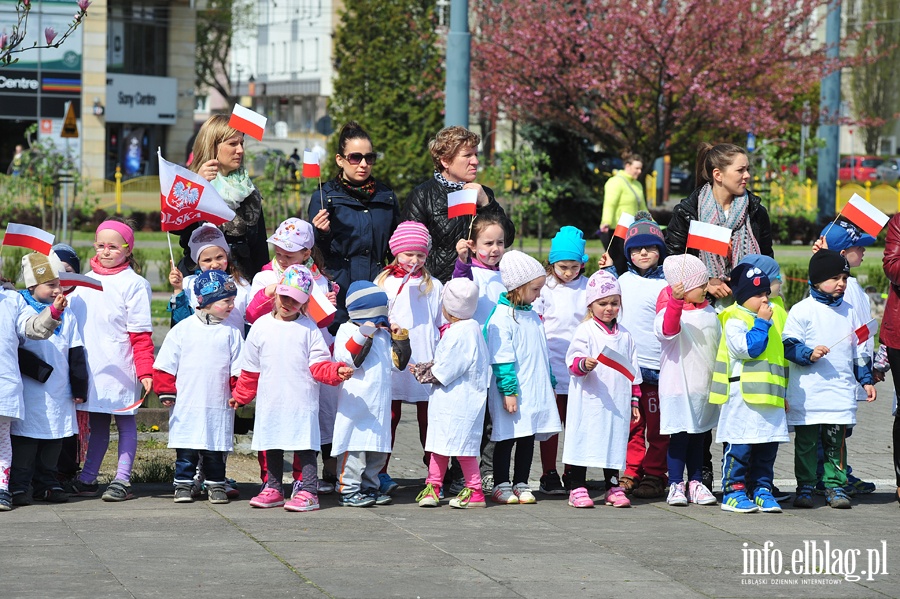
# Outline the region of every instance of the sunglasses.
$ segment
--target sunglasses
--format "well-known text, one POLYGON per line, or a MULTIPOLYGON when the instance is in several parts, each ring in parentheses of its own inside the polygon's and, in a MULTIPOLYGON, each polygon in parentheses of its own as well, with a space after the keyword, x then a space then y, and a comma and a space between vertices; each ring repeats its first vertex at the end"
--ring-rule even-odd
POLYGON ((375 164, 377 158, 377 154, 373 152, 371 153, 364 153, 355 152, 347 155, 340 155, 345 159, 352 165, 357 165, 361 163, 364 158, 369 166, 375 164))

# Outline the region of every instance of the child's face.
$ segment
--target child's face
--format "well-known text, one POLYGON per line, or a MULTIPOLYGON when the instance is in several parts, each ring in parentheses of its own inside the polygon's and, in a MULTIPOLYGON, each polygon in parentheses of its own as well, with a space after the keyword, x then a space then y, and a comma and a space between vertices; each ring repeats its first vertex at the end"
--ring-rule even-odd
POLYGON ((522 291, 520 296, 523 304, 528 305, 532 304, 540 295, 542 289, 546 281, 546 277, 542 276, 527 283, 520 288, 522 291))
POLYGON ((579 275, 583 266, 582 262, 575 260, 562 260, 555 262, 552 266, 556 276, 562 283, 568 283, 576 279, 579 275))
POLYGON ((605 324, 609 324, 618 317, 621 305, 621 299, 620 295, 612 295, 596 300, 590 304, 589 308, 593 317, 605 324))
POLYGON ((33 297, 39 302, 47 304, 52 303, 57 296, 62 293, 59 279, 54 279, 54 280, 34 286, 30 290, 33 297))
POLYGON ((835 297, 842 295, 846 289, 848 277, 847 273, 841 273, 841 274, 823 281, 815 286, 816 288, 823 293, 835 297))
POLYGON ((749 310, 755 314, 759 312, 760 307, 764 304, 768 304, 770 292, 762 292, 751 297, 743 303, 743 307, 749 310))
POLYGON ((411 273, 421 269, 424 266, 427 255, 423 252, 417 251, 405 251, 396 256, 398 262, 406 271, 411 273))
POLYGON ((503 228, 499 225, 493 224, 486 227, 481 233, 475 241, 475 252, 479 261, 488 266, 496 266, 499 262, 503 255, 505 250, 505 236, 503 228))
POLYGON ((281 269, 285 269, 293 265, 301 265, 306 263, 310 256, 312 250, 304 249, 292 252, 287 251, 275 245, 275 259, 281 269))
POLYGON ((101 265, 106 268, 112 268, 120 265, 127 261, 132 251, 120 234, 111 229, 104 229, 96 234, 94 248, 95 246, 96 255, 101 265))
POLYGON ((216 246, 212 246, 205 249, 199 254, 197 263, 201 271, 204 272, 211 270, 227 271, 228 265, 227 254, 220 248, 216 246))
POLYGON ((295 320, 299 315, 304 304, 301 303, 289 296, 280 294, 276 296, 276 316, 285 321, 295 320))
POLYGON ((770 281, 770 296, 773 297, 780 296, 783 282, 779 279, 775 279, 770 281))
POLYGON ((205 310, 215 317, 223 320, 230 315, 234 308, 234 297, 219 300, 203 308, 205 310))
POLYGON ((630 248, 630 258, 632 263, 639 271, 643 272, 654 267, 658 264, 660 256, 660 250, 658 245, 651 245, 649 246, 640 246, 630 248))
POLYGON ((853 246, 842 251, 841 253, 845 258, 851 268, 857 267, 862 263, 865 252, 865 248, 861 246, 853 246))
POLYGON ((701 304, 706 300, 706 296, 707 284, 703 284, 703 285, 690 290, 685 293, 684 301, 694 304, 701 304))

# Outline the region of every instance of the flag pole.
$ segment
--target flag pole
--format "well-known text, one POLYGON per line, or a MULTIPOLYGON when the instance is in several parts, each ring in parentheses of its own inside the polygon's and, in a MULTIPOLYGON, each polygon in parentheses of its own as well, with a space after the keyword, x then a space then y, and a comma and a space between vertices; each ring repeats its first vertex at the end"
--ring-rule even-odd
POLYGON ((829 230, 833 227, 836 222, 840 217, 842 213, 843 207, 840 212, 836 215, 835 219, 831 222, 824 232, 823 231, 822 237, 826 237, 829 230))
POLYGON ((467 241, 471 239, 472 231, 476 215, 472 215, 472 216, 468 230, 467 238, 467 241))
POLYGON ((171 236, 169 232, 167 230, 167 236, 166 238, 168 243, 168 247, 170 255, 170 259, 173 270, 175 267, 173 250, 171 242, 171 236))
POLYGON ((855 328, 853 331, 828 347, 828 350, 831 351, 831 349, 843 341, 847 339, 852 335, 855 333, 855 328))

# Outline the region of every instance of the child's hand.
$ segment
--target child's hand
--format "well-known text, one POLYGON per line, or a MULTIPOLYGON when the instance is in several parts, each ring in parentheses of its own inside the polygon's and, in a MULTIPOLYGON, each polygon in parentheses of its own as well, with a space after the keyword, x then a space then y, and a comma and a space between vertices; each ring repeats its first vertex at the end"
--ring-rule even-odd
POLYGON ((784 404, 785 412, 789 412, 790 410, 790 406, 788 401, 785 397, 784 404))
POLYGON ((164 400, 161 402, 163 406, 169 408, 174 406, 175 405, 175 401, 171 400, 164 400))
POLYGON ((266 297, 273 298, 275 297, 277 284, 272 284, 271 285, 267 285, 264 289, 264 293, 266 297))
POLYGON ((632 422, 636 424, 640 421, 640 411, 638 407, 634 406, 632 408, 632 422))
POLYGON ((352 367, 346 366, 340 366, 337 371, 338 376, 340 377, 342 381, 346 381, 352 377, 354 371, 352 367))
POLYGON ((504 407, 508 413, 517 413, 517 396, 504 396, 504 407))
POLYGON ((597 359, 589 357, 584 359, 583 367, 586 372, 590 372, 594 370, 599 363, 597 359))
MULTIPOLYGON (((395 323, 391 323, 389 329, 390 327, 390 332, 393 334, 398 334, 402 331, 402 327, 399 325, 395 323)), ((375 326, 374 323, 367 323, 373 325, 371 326, 375 326)))
POLYGON ((73 402, 76 404, 82 404, 86 402, 86 399, 84 398, 73 398, 73 402))
POLYGON ((680 300, 684 299, 685 295, 684 284, 683 282, 679 282, 672 286, 672 295, 675 299, 680 300))
POLYGON ((455 247, 459 260, 463 262, 467 262, 469 257, 469 241, 465 239, 461 239, 456 243, 456 247, 455 247))
POLYGON ((174 263, 170 260, 171 269, 169 274, 168 279, 173 288, 177 290, 182 288, 183 278, 183 274, 175 267, 174 263))
POLYGON ((601 269, 606 268, 613 265, 613 262, 608 252, 605 252, 598 261, 598 267, 601 269))
POLYGON ((63 294, 59 294, 54 298, 53 305, 55 309, 59 312, 64 311, 68 304, 67 298, 63 294))
POLYGON ((883 382, 885 379, 885 373, 877 369, 873 369, 872 371, 875 382, 878 383, 883 382))
POLYGON ((818 361, 819 359, 829 353, 828 347, 820 345, 814 348, 810 358, 811 361, 814 362, 818 361))
POLYGON ((337 297, 337 293, 333 291, 326 292, 326 297, 330 302, 333 306, 336 306, 337 297))
POLYGON ((874 385, 868 384, 870 385, 864 385, 864 389, 866 392, 867 397, 866 400, 868 402, 876 401, 877 393, 874 385))
POLYGON ((822 236, 815 241, 811 249, 814 254, 818 252, 821 249, 829 249, 826 238, 822 236))
POLYGON ((143 387, 145 392, 145 397, 152 389, 152 377, 146 377, 141 379, 141 383, 143 387))
POLYGON ((232 409, 236 409, 241 406, 240 405, 237 401, 237 400, 233 398, 229 398, 228 400, 228 404, 232 409))
POLYGON ((767 302, 761 304, 757 316, 760 318, 767 321, 771 320, 773 313, 773 309, 771 305, 767 302))

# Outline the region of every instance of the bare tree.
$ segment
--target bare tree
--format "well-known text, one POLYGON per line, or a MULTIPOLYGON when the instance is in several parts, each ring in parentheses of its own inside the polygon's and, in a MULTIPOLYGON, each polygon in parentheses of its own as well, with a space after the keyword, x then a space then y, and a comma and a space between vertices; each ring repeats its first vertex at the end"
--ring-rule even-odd
POLYGON ((255 26, 253 4, 247 0, 207 0, 205 8, 197 11, 196 66, 196 82, 198 89, 209 88, 214 89, 227 99, 234 101, 237 90, 232 90, 232 83, 229 77, 232 47, 234 43, 253 35, 253 30, 255 26))

